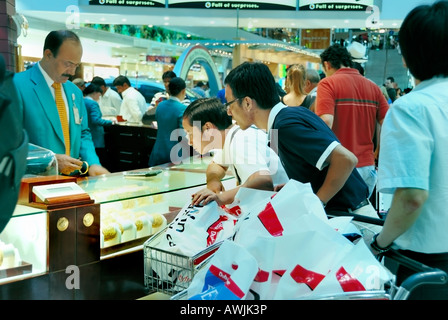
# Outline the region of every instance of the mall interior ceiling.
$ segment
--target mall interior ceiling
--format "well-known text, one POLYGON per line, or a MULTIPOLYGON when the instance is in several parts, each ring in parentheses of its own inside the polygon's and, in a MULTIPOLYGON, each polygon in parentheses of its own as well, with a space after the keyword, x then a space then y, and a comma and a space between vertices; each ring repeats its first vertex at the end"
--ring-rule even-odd
MULTIPOLYGON (((375 0, 371 11, 323 11, 312 14, 308 11, 292 10, 238 10, 201 9, 145 8, 89 5, 89 0, 64 0, 52 1, 16 0, 16 11, 20 21, 26 20, 30 29, 50 30, 60 25, 66 25, 80 29, 86 25, 141 25, 151 27, 155 26, 196 38, 192 40, 182 38, 163 45, 163 50, 171 50, 174 54, 188 45, 201 44, 212 50, 231 53, 235 44, 245 42, 255 49, 285 53, 305 51, 316 58, 320 50, 312 50, 305 48, 299 43, 289 40, 296 38, 300 29, 329 29, 344 32, 351 30, 359 31, 397 29, 406 13, 419 2, 434 2, 429 0, 375 0), (276 33, 288 34, 285 40, 271 35, 276 33)), ((116 34, 105 34, 98 30, 83 31, 83 37, 102 42, 106 45, 122 41, 123 43, 117 54, 133 55, 135 51, 142 51, 138 47, 146 45, 143 40, 134 40, 129 44, 129 40, 118 38, 116 34), (109 42, 107 37, 113 37, 109 42)), ((149 51, 157 53, 158 45, 151 40, 149 51)))

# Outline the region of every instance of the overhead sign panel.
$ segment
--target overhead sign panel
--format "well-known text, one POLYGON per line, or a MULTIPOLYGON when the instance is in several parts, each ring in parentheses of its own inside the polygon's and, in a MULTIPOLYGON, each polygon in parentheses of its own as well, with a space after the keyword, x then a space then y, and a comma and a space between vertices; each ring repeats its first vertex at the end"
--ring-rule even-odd
POLYGON ((144 7, 165 7, 165 0, 89 0, 89 5, 99 5, 120 6, 144 7))
POLYGON ((296 10, 296 0, 280 0, 276 1, 272 0, 244 1, 236 1, 232 0, 228 1, 201 1, 179 0, 168 0, 168 7, 173 8, 190 8, 213 9, 227 9, 262 10, 296 10))
POLYGON ((334 0, 330 1, 326 0, 299 0, 299 10, 326 11, 364 11, 370 6, 374 6, 374 0, 334 0))

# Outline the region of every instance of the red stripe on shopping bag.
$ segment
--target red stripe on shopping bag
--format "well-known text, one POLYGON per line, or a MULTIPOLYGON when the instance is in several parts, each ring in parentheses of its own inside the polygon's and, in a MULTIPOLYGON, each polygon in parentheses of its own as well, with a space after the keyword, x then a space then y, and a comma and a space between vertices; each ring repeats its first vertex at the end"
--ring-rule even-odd
POLYGON ((209 270, 213 275, 222 280, 226 287, 236 296, 241 299, 244 295, 244 293, 232 279, 230 274, 224 271, 213 265, 211 265, 209 269, 209 270))
POLYGON ((269 277, 269 272, 259 269, 259 270, 256 275, 254 281, 256 282, 260 282, 260 283, 268 281, 269 277))
POLYGON ((271 203, 268 203, 263 211, 258 214, 258 217, 266 229, 271 235, 275 237, 282 236, 283 230, 284 230, 273 207, 271 203))
POLYGON ((222 221, 227 221, 228 219, 228 217, 224 216, 220 216, 218 220, 213 223, 207 230, 208 235, 207 240, 207 246, 209 246, 215 243, 216 240, 218 235, 223 229, 222 221))
POLYGON ((199 256, 193 260, 193 265, 195 266, 201 263, 202 262, 217 251, 220 248, 218 247, 217 247, 213 249, 212 250, 205 253, 203 255, 199 256))
POLYGON ((336 272, 336 277, 344 292, 360 291, 364 291, 366 290, 362 284, 357 279, 353 277, 342 267, 336 272))
POLYGON ((237 217, 241 215, 241 210, 240 206, 237 205, 230 208, 224 205, 222 205, 221 208, 226 212, 237 217))
POLYGON ((287 270, 273 270, 272 272, 277 275, 281 277, 283 276, 286 271, 287 270))
POLYGON ((324 278, 325 276, 319 273, 314 272, 306 269, 299 265, 297 265, 293 270, 290 275, 297 283, 301 283, 305 284, 312 290, 314 290, 317 286, 324 278))

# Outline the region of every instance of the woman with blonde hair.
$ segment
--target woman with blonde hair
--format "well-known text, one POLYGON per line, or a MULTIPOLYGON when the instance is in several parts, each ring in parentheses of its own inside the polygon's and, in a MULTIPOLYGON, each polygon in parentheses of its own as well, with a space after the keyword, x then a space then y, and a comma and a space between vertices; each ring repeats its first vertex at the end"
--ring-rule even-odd
POLYGON ((308 96, 305 90, 306 76, 306 70, 303 65, 299 64, 294 64, 289 67, 287 71, 286 83, 285 87, 287 94, 281 99, 284 104, 288 106, 302 106, 308 108, 313 104, 315 98, 311 96, 308 96))

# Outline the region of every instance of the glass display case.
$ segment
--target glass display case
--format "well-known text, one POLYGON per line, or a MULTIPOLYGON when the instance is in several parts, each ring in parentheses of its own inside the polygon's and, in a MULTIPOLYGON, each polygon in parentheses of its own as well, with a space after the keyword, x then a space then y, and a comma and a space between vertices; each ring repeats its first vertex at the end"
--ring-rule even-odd
POLYGON ((32 275, 44 274, 47 270, 47 212, 44 210, 18 205, 15 210, 13 215, 6 227, 0 235, 0 284, 8 282, 12 280, 20 280, 28 277, 32 275))
MULTIPOLYGON (((176 216, 178 212, 191 198, 191 194, 206 186, 206 168, 211 159, 210 157, 192 157, 177 165, 171 164, 153 168, 147 168, 136 171, 151 170, 158 170, 162 172, 152 176, 129 176, 122 172, 99 176, 78 179, 77 184, 94 200, 93 204, 49 210, 22 205, 17 205, 13 216, 6 227, 0 235, 0 285, 29 277, 63 270, 69 265, 88 264, 97 261, 105 260, 140 250, 147 239, 163 228, 176 216)), ((228 174, 222 181, 226 188, 233 188, 237 181, 228 174)))
POLYGON ((32 176, 45 176, 54 175, 58 174, 57 162, 56 159, 55 154, 51 151, 33 144, 29 143, 28 148, 27 164, 27 168, 25 173, 25 177, 32 176))

